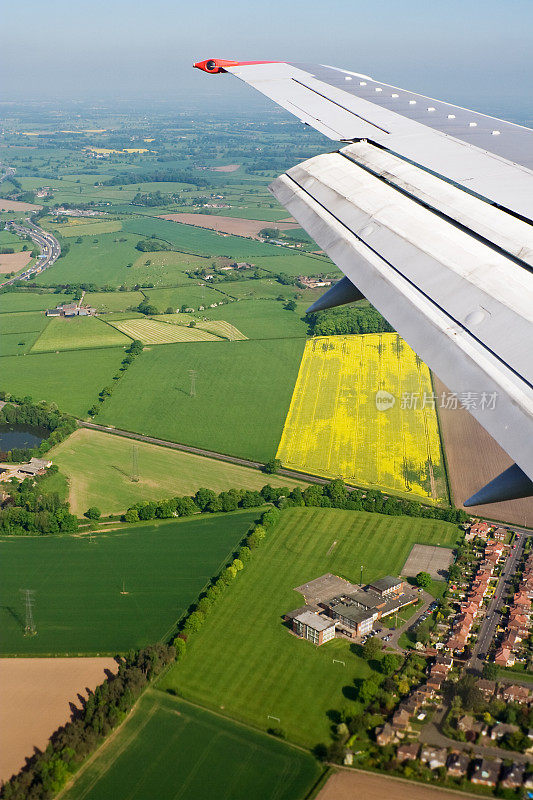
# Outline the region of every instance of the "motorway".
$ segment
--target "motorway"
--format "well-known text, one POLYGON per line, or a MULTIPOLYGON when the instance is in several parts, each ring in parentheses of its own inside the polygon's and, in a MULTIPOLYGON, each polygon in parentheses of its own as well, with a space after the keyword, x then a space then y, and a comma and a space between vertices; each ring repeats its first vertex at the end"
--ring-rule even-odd
POLYGON ((19 280, 29 280, 33 277, 54 264, 61 253, 61 248, 57 239, 50 233, 40 228, 28 219, 26 219, 26 227, 15 222, 9 222, 6 226, 6 228, 21 236, 28 236, 32 239, 33 243, 39 247, 40 251, 40 255, 37 259, 35 265, 18 274, 13 278, 0 284, 0 286, 5 286, 19 280))
POLYGON ((467 665, 468 671, 478 673, 482 672, 484 662, 499 623, 501 619, 500 608, 502 604, 502 598, 507 590, 510 579, 516 570, 517 565, 522 557, 526 539, 525 535, 521 535, 515 550, 511 550, 511 553, 505 562, 496 587, 495 593, 488 606, 486 614, 481 625, 476 643, 471 657, 467 665))

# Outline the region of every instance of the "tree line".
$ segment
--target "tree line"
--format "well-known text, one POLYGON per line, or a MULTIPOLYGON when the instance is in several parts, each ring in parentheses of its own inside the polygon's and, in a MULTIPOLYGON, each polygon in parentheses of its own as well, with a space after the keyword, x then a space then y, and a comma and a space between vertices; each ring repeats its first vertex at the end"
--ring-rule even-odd
MULTIPOLYGON (((116 382, 122 377, 125 372, 133 362, 137 356, 143 352, 143 343, 139 340, 133 340, 132 344, 126 349, 126 354, 122 361, 118 372, 114 375, 112 380, 116 382)), ((98 400, 101 405, 106 398, 112 395, 115 383, 103 387, 99 394, 98 400)), ((100 413, 101 406, 96 403, 88 410, 88 414, 93 417, 100 413)))

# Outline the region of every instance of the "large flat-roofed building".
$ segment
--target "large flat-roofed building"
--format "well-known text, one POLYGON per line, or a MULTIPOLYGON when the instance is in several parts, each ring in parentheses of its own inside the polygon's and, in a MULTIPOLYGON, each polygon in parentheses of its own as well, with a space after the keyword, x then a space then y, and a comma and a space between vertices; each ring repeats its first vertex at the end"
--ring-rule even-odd
POLYGON ((309 611, 304 611, 292 619, 293 631, 302 638, 306 639, 319 646, 335 637, 335 622, 328 618, 309 611))
POLYGON ((371 609, 362 607, 354 603, 350 603, 348 598, 331 601, 326 612, 339 622, 342 626, 351 630, 355 636, 364 636, 372 631, 374 623, 378 617, 378 611, 371 609))
POLYGON ((377 580, 370 584, 369 583, 368 589, 375 591, 382 597, 388 597, 392 595, 397 595, 402 593, 404 588, 404 582, 399 578, 391 576, 385 576, 385 577, 377 580))

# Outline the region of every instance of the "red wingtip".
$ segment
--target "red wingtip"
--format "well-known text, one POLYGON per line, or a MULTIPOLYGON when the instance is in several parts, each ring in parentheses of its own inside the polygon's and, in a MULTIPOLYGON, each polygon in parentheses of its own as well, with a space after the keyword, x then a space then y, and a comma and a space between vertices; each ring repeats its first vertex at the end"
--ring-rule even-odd
POLYGON ((255 65, 273 63, 278 63, 280 62, 262 61, 236 61, 217 59, 209 59, 204 61, 194 63, 193 67, 204 71, 208 73, 214 74, 222 72, 225 72, 227 67, 240 66, 255 65))

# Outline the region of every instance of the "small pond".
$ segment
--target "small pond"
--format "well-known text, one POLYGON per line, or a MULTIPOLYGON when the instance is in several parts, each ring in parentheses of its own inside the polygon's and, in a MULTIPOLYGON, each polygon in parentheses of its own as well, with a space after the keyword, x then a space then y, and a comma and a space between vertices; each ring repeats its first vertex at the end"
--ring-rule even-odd
POLYGON ((5 423, 0 425, 0 452, 6 452, 16 448, 20 449, 38 447, 42 441, 48 437, 50 432, 47 429, 36 426, 13 423, 14 424, 5 423))

